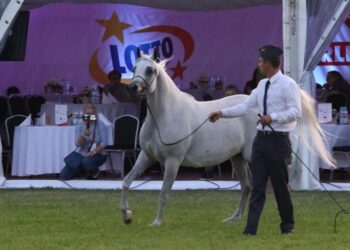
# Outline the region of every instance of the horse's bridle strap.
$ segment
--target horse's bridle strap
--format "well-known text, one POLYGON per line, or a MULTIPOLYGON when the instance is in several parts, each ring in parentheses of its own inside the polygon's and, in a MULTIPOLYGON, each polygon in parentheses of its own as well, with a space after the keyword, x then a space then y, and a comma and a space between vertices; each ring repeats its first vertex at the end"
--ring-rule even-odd
POLYGON ((133 76, 132 80, 136 79, 134 78, 139 78, 146 84, 146 88, 150 88, 152 85, 157 75, 157 73, 156 73, 153 78, 151 82, 150 83, 146 81, 147 80, 143 77, 139 75, 133 76))

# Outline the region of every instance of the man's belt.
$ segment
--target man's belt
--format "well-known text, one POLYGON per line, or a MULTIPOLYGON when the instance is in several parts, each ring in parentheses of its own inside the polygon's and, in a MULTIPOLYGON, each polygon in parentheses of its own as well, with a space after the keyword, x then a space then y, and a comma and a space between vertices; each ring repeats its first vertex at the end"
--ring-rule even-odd
POLYGON ((258 133, 256 133, 260 136, 278 135, 279 136, 288 136, 289 134, 289 132, 276 131, 262 130, 258 130, 258 133))

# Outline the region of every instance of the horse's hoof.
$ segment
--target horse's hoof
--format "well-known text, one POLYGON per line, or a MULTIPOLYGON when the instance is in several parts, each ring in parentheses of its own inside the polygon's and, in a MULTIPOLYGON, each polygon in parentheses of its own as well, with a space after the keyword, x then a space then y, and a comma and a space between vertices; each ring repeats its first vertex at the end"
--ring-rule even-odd
POLYGON ((224 219, 223 222, 224 223, 230 224, 240 220, 240 218, 235 216, 231 216, 231 217, 224 219))
POLYGON ((128 225, 132 223, 132 219, 131 218, 129 219, 124 220, 124 223, 128 225))
POLYGON ((123 212, 123 217, 124 217, 123 219, 124 223, 128 225, 132 223, 132 211, 130 210, 126 210, 125 215, 123 212))
POLYGON ((160 226, 162 223, 160 221, 156 220, 148 226, 153 227, 160 226))

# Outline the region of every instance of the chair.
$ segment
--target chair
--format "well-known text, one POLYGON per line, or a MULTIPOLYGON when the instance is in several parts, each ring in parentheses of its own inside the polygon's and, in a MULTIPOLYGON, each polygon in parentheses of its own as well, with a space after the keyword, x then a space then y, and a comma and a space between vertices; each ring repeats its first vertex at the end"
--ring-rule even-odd
POLYGON ((21 124, 26 118, 26 116, 22 115, 15 115, 10 117, 5 120, 6 142, 3 149, 3 153, 7 155, 7 161, 6 166, 5 173, 9 173, 9 168, 11 163, 12 157, 13 143, 14 137, 15 127, 21 124))
POLYGON ((7 98, 3 96, 0 96, 0 124, 3 124, 5 120, 9 114, 8 104, 7 102, 7 98))
POLYGON ((124 161, 126 157, 132 165, 131 158, 136 159, 137 147, 138 136, 139 126, 139 120, 137 117, 130 115, 123 115, 116 118, 114 122, 114 144, 106 147, 104 151, 108 153, 108 157, 113 171, 114 171, 112 160, 110 154, 114 152, 122 152, 122 159, 121 178, 125 177, 124 176, 124 161))
POLYGON ((33 119, 37 117, 41 110, 41 106, 46 102, 46 99, 44 97, 40 96, 28 96, 25 101, 27 113, 32 115, 32 117, 33 119))
MULTIPOLYGON (((350 168, 350 146, 335 146, 337 147, 333 147, 333 156, 336 161, 336 165, 337 169, 347 169, 347 171, 350 171, 346 168, 350 168)), ((333 179, 333 177, 334 169, 331 169, 330 177, 330 181, 334 180, 333 179)))
POLYGON ((26 107, 25 96, 17 95, 11 95, 8 97, 8 101, 9 113, 11 116, 16 115, 28 115, 28 113, 26 107))

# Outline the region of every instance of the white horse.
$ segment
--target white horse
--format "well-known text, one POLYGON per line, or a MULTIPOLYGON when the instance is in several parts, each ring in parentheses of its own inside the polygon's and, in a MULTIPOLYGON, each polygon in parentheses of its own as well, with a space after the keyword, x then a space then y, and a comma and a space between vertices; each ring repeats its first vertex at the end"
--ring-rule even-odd
MULTIPOLYGON (((121 203, 121 209, 124 223, 129 224, 132 220, 132 213, 128 206, 127 193, 133 180, 139 176, 149 167, 158 161, 164 168, 164 179, 159 199, 159 208, 155 220, 151 225, 160 225, 163 220, 163 210, 180 166, 203 167, 217 165, 231 158, 234 164, 234 171, 238 175, 241 186, 241 197, 235 212, 223 222, 232 222, 240 219, 248 201, 251 190, 249 178, 248 163, 250 159, 253 140, 256 134, 256 125, 258 118, 257 113, 251 112, 241 117, 220 120, 214 124, 206 121, 210 112, 241 103, 248 96, 242 95, 236 95, 213 101, 199 102, 186 93, 180 91, 164 70, 164 62, 159 63, 154 59, 157 58, 156 52, 152 57, 142 55, 138 52, 139 57, 133 70, 134 76, 128 87, 129 92, 147 97, 149 109, 140 133, 140 139, 141 151, 131 171, 123 180, 121 203)), ((327 152, 321 139, 318 139, 317 149, 324 157, 326 162, 330 162, 331 158, 327 152)), ((316 131, 320 131, 313 113, 307 111, 309 123, 316 131)), ((307 101, 307 108, 312 109, 310 98, 302 99, 307 101)), ((320 138, 321 134, 315 133, 320 138)))

